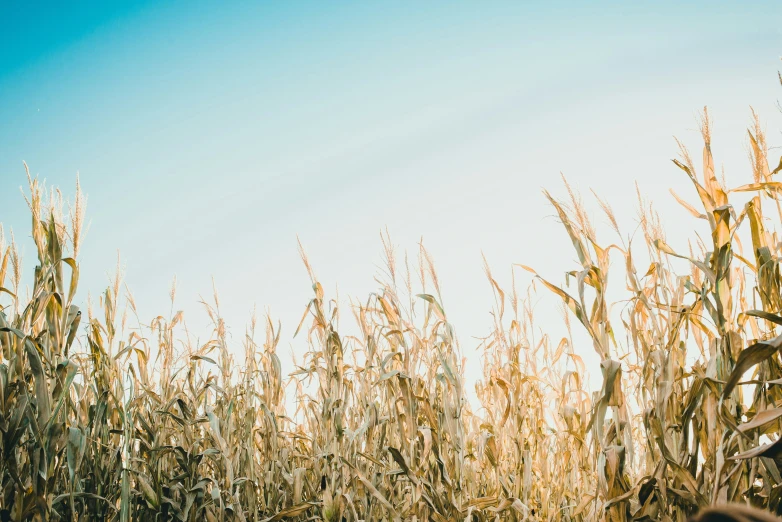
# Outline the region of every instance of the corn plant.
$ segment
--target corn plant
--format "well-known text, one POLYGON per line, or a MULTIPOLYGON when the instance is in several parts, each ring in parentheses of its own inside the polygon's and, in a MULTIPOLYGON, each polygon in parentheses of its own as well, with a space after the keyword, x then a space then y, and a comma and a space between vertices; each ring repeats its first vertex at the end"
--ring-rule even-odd
POLYGON ((734 501, 782 514, 782 334, 782 289, 779 263, 782 245, 773 224, 782 217, 780 169, 769 164, 767 142, 757 116, 748 134, 752 180, 732 190, 717 176, 711 148, 711 124, 706 111, 701 122, 703 151, 697 166, 683 144, 672 168, 681 170, 691 195, 674 195, 704 231, 685 246, 671 247, 654 208, 640 198, 638 223, 620 223, 607 203, 597 199, 615 240, 601 242, 584 203, 567 183, 565 199, 544 193, 575 252, 574 264, 560 282, 523 264, 513 264, 511 288, 502 288, 486 262, 486 278, 493 292, 493 326, 478 347, 483 372, 471 404, 463 375, 465 361, 446 309, 432 257, 421 244, 415 259, 397 258, 388 235, 382 236, 386 270, 375 292, 342 308, 325 290, 302 250, 313 293, 293 334, 307 342, 290 375, 284 375, 277 350, 284 329, 270 317, 252 318, 240 342, 228 338, 217 292, 202 304, 213 328, 206 340, 192 336, 183 313, 176 310, 176 282, 170 287, 171 309, 166 315, 145 316, 122 281, 121 263, 110 286, 95 299, 77 295, 86 200, 77 184, 73 203, 28 174, 31 233, 37 259, 29 275, 13 234, 0 235, 0 520, 9 521, 337 521, 684 521, 705 506, 734 501), (562 331, 540 333, 532 304, 539 290, 552 293, 563 305, 562 331), (535 277, 526 292, 517 289, 516 276, 527 271, 535 277), (589 369, 581 356, 592 350, 602 362, 589 369), (591 391, 587 373, 600 373, 603 385, 591 391))

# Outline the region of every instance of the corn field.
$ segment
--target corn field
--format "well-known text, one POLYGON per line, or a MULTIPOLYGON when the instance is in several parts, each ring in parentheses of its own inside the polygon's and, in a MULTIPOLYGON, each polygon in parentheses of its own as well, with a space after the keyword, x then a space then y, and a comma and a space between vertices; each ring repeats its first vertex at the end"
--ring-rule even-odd
POLYGON ((22 262, 14 237, 0 237, 0 521, 329 521, 684 521, 703 506, 734 501, 782 513, 782 360, 777 352, 782 345, 781 239, 774 226, 782 223, 781 187, 759 122, 748 130, 752 177, 731 190, 715 174, 708 113, 703 112, 702 157, 697 165, 683 145, 674 164, 682 173, 681 204, 712 233, 679 252, 667 244, 658 216, 642 204, 639 234, 628 236, 606 203, 598 201, 615 235, 615 243, 599 243, 587 213, 573 190, 565 201, 546 194, 579 260, 561 286, 535 275, 535 285, 559 297, 567 311, 566 326, 585 330, 593 346, 575 346, 570 337, 534 339, 530 300, 513 288, 503 289, 485 269, 495 296, 493 330, 481 346, 483 378, 475 388, 482 407, 475 413, 466 399, 462 357, 440 297, 439 281, 429 254, 422 247, 415 265, 397 261, 389 241, 384 240, 388 276, 376 291, 349 311, 360 335, 341 335, 336 301, 327 296, 304 255, 314 291, 296 331, 309 345, 292 375, 283 375, 277 350, 281 329, 271 320, 251 321, 241 346, 229 344, 217 297, 205 306, 214 328, 210 340, 197 342, 187 331, 181 312, 152 318, 139 312, 118 278, 87 311, 76 307, 85 201, 78 184, 73 204, 29 175, 28 199, 37 258, 32 281, 22 281, 22 262), (626 282, 619 301, 608 302, 609 267, 626 282), (602 373, 602 388, 592 394, 587 385, 586 370, 602 373), (594 349, 602 363, 589 370, 578 354, 594 349), (730 200, 745 196, 746 204, 733 206, 730 200))

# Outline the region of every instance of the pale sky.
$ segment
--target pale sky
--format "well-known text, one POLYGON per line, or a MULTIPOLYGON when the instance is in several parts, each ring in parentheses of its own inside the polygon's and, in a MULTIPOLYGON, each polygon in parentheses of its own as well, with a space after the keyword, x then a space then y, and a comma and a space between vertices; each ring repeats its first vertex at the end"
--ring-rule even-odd
MULTIPOLYGON (((745 137, 752 105, 767 125, 770 145, 778 145, 782 4, 775 2, 590 2, 469 2, 151 2, 0 7, 0 222, 25 239, 28 282, 35 262, 27 211, 19 187, 26 183, 23 164, 71 197, 77 171, 87 195, 90 226, 81 258, 81 296, 103 290, 120 252, 142 319, 169 314, 168 289, 174 274, 179 279, 178 304, 195 330, 204 321, 197 295, 209 296, 214 276, 224 314, 238 346, 254 304, 283 322, 282 369, 289 371, 291 337, 312 292, 296 250, 298 234, 328 295, 367 297, 383 258, 379 231, 387 226, 397 250, 414 252, 421 236, 437 264, 446 309, 468 361, 477 361, 474 338, 490 332, 492 295, 483 273, 482 251, 502 285, 509 284, 511 263, 530 265, 557 284, 577 264, 569 241, 540 192, 544 187, 562 196, 561 171, 586 197, 591 188, 611 203, 628 234, 636 227, 635 181, 663 215, 672 244, 682 246, 697 225, 668 193, 670 187, 694 201, 687 179, 669 160, 677 155, 674 134, 701 156, 696 116, 705 104, 714 116, 714 157, 733 186, 751 180, 745 137)), ((541 327, 557 339, 565 333, 553 299, 542 298, 537 312, 541 327)), ((577 346, 596 375, 600 371, 589 343, 577 346)), ((479 364, 466 366, 468 383, 479 377, 479 364)))

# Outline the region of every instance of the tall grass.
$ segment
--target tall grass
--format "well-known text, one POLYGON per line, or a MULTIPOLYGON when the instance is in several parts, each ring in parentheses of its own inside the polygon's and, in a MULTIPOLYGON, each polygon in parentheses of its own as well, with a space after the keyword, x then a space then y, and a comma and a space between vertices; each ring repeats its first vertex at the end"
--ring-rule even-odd
POLYGON ((596 394, 587 391, 584 363, 570 340, 534 339, 531 307, 515 288, 503 290, 486 267, 495 298, 493 331, 481 347, 484 377, 475 390, 483 408, 474 412, 466 401, 460 351, 439 295, 439 282, 429 255, 422 247, 417 266, 399 265, 386 238, 387 279, 352 312, 360 336, 341 336, 337 304, 326 296, 304 256, 314 289, 298 331, 310 347, 290 377, 282 374, 277 348, 280 329, 270 320, 251 322, 241 346, 229 346, 217 297, 204 305, 214 326, 211 338, 200 344, 189 335, 181 313, 149 318, 139 314, 119 278, 102 294, 95 309, 79 310, 75 303, 85 202, 78 185, 74 205, 64 205, 62 196, 29 177, 29 201, 37 258, 29 298, 23 298, 22 264, 14 238, 0 238, 0 347, 0 520, 237 521, 315 520, 334 521, 646 520, 681 521, 708 504, 735 501, 782 512, 782 428, 781 335, 780 239, 773 225, 781 220, 780 190, 759 123, 749 130, 753 180, 730 191, 715 175, 708 115, 704 113, 702 158, 698 167, 683 146, 673 168, 680 168, 699 204, 681 203, 712 232, 684 253, 668 247, 657 215, 642 205, 640 234, 629 240, 606 203, 599 202, 617 236, 615 244, 600 243, 579 198, 569 188, 566 202, 547 194, 579 259, 565 288, 539 278, 540 283, 563 300, 575 328, 585 329, 600 360, 603 386, 596 394), (609 269, 621 271, 626 283, 614 314, 607 296, 609 269), (740 209, 729 203, 738 191, 752 194, 740 209), (286 407, 286 386, 296 397, 294 408, 286 407))

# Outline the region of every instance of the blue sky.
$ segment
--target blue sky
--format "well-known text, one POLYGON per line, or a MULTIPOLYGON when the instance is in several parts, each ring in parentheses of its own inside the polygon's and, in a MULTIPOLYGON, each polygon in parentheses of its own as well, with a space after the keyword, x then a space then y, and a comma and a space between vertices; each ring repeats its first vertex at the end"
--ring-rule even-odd
MULTIPOLYGON (((669 186, 688 196, 688 185, 669 160, 676 155, 674 134, 699 151, 696 112, 708 104, 715 118, 715 155, 736 185, 749 179, 745 140, 751 104, 769 125, 771 145, 778 145, 777 72, 782 45, 780 3, 674 2, 425 2, 194 2, 177 2, 2 3, 0 13, 0 221, 21 236, 29 235, 28 215, 18 187, 24 184, 23 159, 33 172, 70 195, 77 171, 88 197, 90 225, 82 257, 82 292, 98 293, 107 282, 120 250, 142 317, 166 313, 169 282, 177 274, 180 305, 195 323, 202 320, 196 301, 216 280, 226 318, 238 340, 254 303, 283 321, 283 354, 311 292, 305 271, 298 259, 296 237, 300 237, 327 291, 365 297, 382 258, 378 232, 387 226, 398 249, 413 251, 422 236, 440 270, 446 308, 468 358, 474 358, 474 337, 488 333, 492 298, 481 269, 484 252, 501 282, 508 283, 511 262, 532 265, 557 282, 573 264, 574 254, 540 193, 543 187, 561 195, 560 171, 586 194, 591 187, 612 203, 630 233, 635 218, 634 187, 636 180, 669 221, 672 240, 683 246, 688 228, 675 225, 689 216, 668 195, 669 186)), ((562 336, 553 302, 543 300, 539 312, 541 325, 562 336)))

